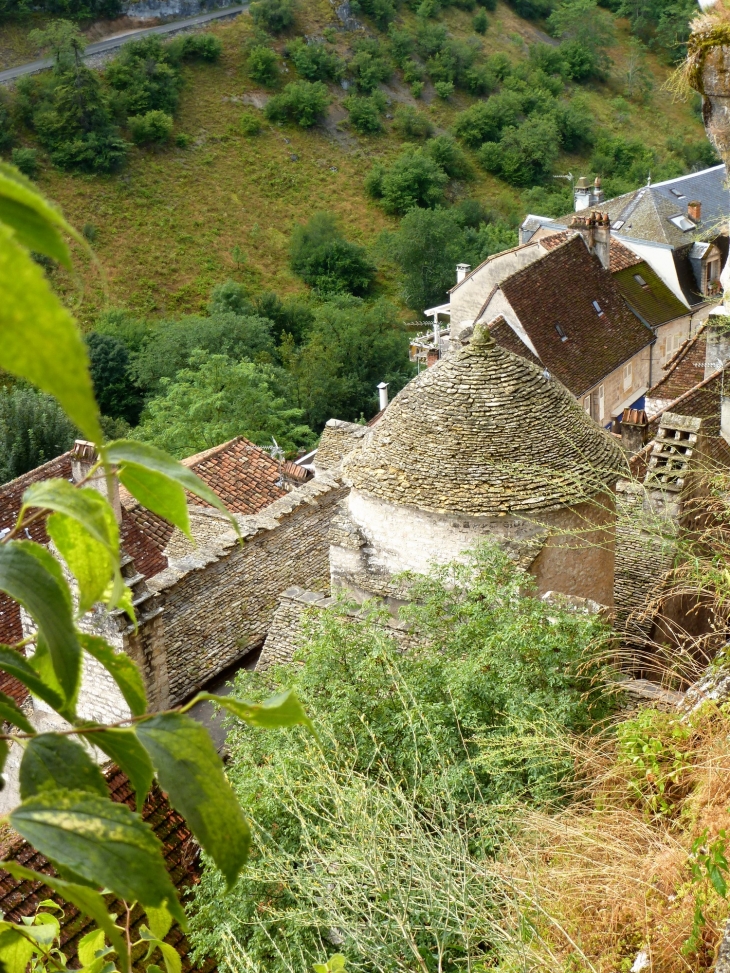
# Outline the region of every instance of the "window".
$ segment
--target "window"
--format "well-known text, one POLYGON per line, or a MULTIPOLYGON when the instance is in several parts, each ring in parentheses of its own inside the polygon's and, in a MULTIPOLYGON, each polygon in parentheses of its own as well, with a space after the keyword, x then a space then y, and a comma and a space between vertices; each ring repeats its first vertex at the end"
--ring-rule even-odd
POLYGON ((623 368, 623 388, 625 392, 631 389, 633 385, 633 362, 627 362, 623 368))
POLYGON ((589 395, 584 397, 583 402, 583 407, 585 412, 589 415, 591 414, 591 396, 589 395))
POLYGON ((720 260, 714 259, 708 263, 707 267, 707 271, 708 281, 718 280, 720 276, 720 260))
POLYGON ((683 214, 679 214, 669 218, 672 223, 683 232, 685 232, 696 229, 696 224, 683 214))
POLYGON ((666 356, 669 357, 676 353, 683 343, 685 339, 682 333, 677 333, 669 336, 666 340, 666 356))
POLYGON ((603 421, 605 417, 605 390, 604 385, 600 385, 598 391, 598 417, 599 421, 603 421))
POLYGON ((612 225, 612 229, 616 231, 619 231, 625 225, 625 221, 623 220, 616 220, 612 225))
POLYGON ((604 313, 600 306, 598 302, 594 300, 592 304, 595 310, 599 317, 603 317, 604 313))
POLYGON ((686 196, 679 191, 675 189, 670 189, 671 193, 678 199, 682 200, 686 198, 686 196))
POLYGON ((635 281, 644 289, 649 289, 649 286, 643 277, 639 274, 635 274, 634 277, 635 281))
POLYGON ((562 342, 564 342, 567 340, 567 336, 562 327, 559 323, 555 323, 555 329, 562 342))

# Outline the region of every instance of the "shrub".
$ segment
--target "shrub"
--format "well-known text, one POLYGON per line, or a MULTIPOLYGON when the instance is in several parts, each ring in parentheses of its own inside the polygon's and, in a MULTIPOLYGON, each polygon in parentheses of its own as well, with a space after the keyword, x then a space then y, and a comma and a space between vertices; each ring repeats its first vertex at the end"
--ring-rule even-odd
POLYGON ((123 166, 126 161, 129 144, 113 132, 91 133, 80 135, 73 139, 60 142, 50 152, 51 161, 60 169, 69 170, 77 170, 92 173, 107 173, 116 171, 123 166))
POLYGON ((510 5, 518 15, 527 19, 538 19, 546 17, 551 13, 553 6, 553 0, 509 0, 510 5))
POLYGON ((255 25, 274 34, 280 33, 292 26, 294 21, 295 7, 294 0, 255 0, 250 6, 250 13, 255 25))
POLYGON ((479 159, 484 168, 516 186, 528 186, 550 175, 552 167, 560 152, 560 140, 558 128, 554 119, 535 116, 526 120, 517 128, 511 127, 506 129, 500 141, 485 143, 479 151, 479 159))
POLYGON ((396 15, 396 5, 394 0, 353 0, 352 7, 355 12, 360 12, 370 17, 380 30, 385 30, 394 19, 396 15))
POLYGON ((330 102, 330 98, 325 84, 320 82, 296 81, 288 84, 281 93, 270 100, 264 110, 265 116, 271 121, 294 121, 302 127, 310 127, 317 123, 324 115, 330 102))
POLYGON ((36 149, 26 148, 14 148, 11 154, 11 162, 26 176, 30 178, 35 178, 38 170, 38 155, 36 149))
POLYGON ((482 35, 486 34, 489 24, 488 18, 485 9, 479 9, 472 20, 472 26, 475 32, 482 35))
POLYGON ((82 229, 82 234, 88 242, 93 243, 96 241, 98 234, 98 229, 94 224, 90 223, 85 223, 82 229))
POLYGON ((582 150, 592 145, 595 140, 594 115, 587 101, 582 97, 576 97, 567 102, 559 102, 552 113, 558 127, 561 143, 564 149, 570 152, 582 150))
POLYGON ((403 214, 414 206, 427 207, 434 207, 442 201, 444 188, 449 178, 432 158, 420 149, 408 148, 387 169, 376 165, 366 179, 366 189, 373 198, 382 200, 383 207, 388 213, 403 214))
POLYGON ((465 153, 455 140, 450 135, 443 135, 430 139, 423 148, 434 161, 451 179, 465 179, 473 175, 471 167, 465 153))
POLYGON ((400 67, 405 69, 405 64, 412 56, 415 46, 415 39, 412 33, 406 29, 399 29, 395 25, 391 25, 388 31, 388 37, 391 56, 400 67))
POLYGON ((193 33, 182 36, 182 57, 185 59, 206 61, 211 63, 219 61, 222 52, 222 43, 215 35, 208 33, 193 33))
POLYGON ((478 102, 457 115, 454 124, 454 134, 474 149, 484 142, 497 140, 504 128, 516 125, 521 114, 523 106, 522 99, 518 93, 513 91, 504 91, 485 102, 478 102))
POLYGON ((0 391, 0 482, 4 483, 33 469, 61 454, 72 446, 77 432, 53 397, 28 388, 12 388, 2 387, 0 391))
POLYGON ((174 141, 175 145, 179 148, 183 149, 187 148, 191 145, 193 141, 193 137, 188 133, 178 132, 175 136, 174 141))
POLYGON ((296 227, 292 235, 290 250, 290 265, 293 271, 308 284, 323 294, 346 292, 358 295, 368 291, 376 275, 376 269, 368 259, 364 248, 345 240, 338 228, 335 217, 330 213, 322 212, 314 215, 306 225, 296 227))
POLYGON ((278 56, 274 50, 266 46, 257 45, 250 50, 246 63, 246 68, 251 79, 257 83, 266 86, 273 86, 277 83, 279 76, 278 56))
POLYGON ((159 110, 172 114, 177 107, 182 81, 179 71, 170 59, 170 48, 164 47, 155 35, 125 45, 118 56, 108 65, 105 74, 107 82, 116 94, 116 100, 120 113, 131 115, 140 115, 152 110, 159 110))
POLYGON ((256 136, 261 130, 261 120, 259 116, 252 112, 245 112, 240 116, 239 123, 239 127, 242 133, 247 136, 256 136))
POLYGON ((381 52, 379 45, 360 42, 357 52, 354 57, 350 60, 349 65, 356 86, 360 92, 368 94, 375 90, 379 84, 389 80, 393 72, 392 64, 381 52))
POLYGON ((287 47, 287 53, 300 75, 307 80, 314 81, 340 81, 344 74, 345 68, 344 62, 322 42, 307 43, 303 38, 296 38, 294 42, 287 47))
POLYGON ((381 115, 385 108, 385 99, 379 92, 375 92, 368 97, 354 95, 347 98, 344 103, 349 113, 349 121, 352 127, 361 134, 371 135, 383 132, 383 125, 381 119, 381 115))
POLYGON ((172 134, 173 120, 171 116, 161 111, 150 111, 143 115, 128 118, 128 126, 134 142, 139 145, 152 144, 163 144, 168 142, 172 134))
POLYGON ((5 151, 11 147, 14 141, 12 121, 10 112, 8 109, 4 94, 0 92, 0 151, 5 151))
POLYGON ((417 99, 421 97, 425 86, 424 82, 420 81, 414 81, 410 86, 410 91, 413 97, 417 99))
POLYGON ((453 81, 437 81, 434 85, 435 90, 440 99, 447 100, 453 95, 455 88, 453 81))
POLYGON ((394 116, 393 128, 402 138, 411 139, 427 139, 433 132, 433 125, 427 117, 412 106, 408 105, 400 105, 397 109, 394 116))

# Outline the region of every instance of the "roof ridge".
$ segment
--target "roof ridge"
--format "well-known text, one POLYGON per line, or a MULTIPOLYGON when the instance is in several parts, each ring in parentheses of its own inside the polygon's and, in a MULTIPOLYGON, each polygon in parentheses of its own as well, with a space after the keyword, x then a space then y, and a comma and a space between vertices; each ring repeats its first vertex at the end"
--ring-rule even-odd
POLYGON ((181 465, 185 466, 189 468, 204 460, 216 455, 244 438, 241 436, 236 436, 230 440, 218 445, 199 452, 181 460, 181 465))
POLYGON ((0 485, 0 495, 10 488, 14 488, 27 478, 34 476, 53 464, 55 464, 67 457, 71 457, 74 449, 70 449, 32 469, 27 471, 19 476, 0 485))
POLYGON ((671 411, 685 399, 691 396, 717 378, 725 371, 727 366, 717 369, 717 370, 677 398, 648 419, 648 423, 652 423, 661 417, 666 411, 671 411))
POLYGON ((704 332, 707 326, 708 318, 700 324, 700 325, 694 334, 687 338, 663 367, 665 374, 661 381, 663 381, 670 376, 699 338, 704 332))

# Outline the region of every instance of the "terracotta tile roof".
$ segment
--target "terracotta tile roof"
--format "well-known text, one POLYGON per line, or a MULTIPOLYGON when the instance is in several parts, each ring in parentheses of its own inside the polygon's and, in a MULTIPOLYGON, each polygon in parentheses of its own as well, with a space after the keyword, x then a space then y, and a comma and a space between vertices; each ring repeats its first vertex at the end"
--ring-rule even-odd
MULTIPOLYGON (((143 817, 151 826, 163 844, 165 861, 173 882, 178 889, 189 887, 199 881, 198 847, 183 818, 171 808, 163 794, 155 786, 148 797, 143 810, 143 817)), ((70 966, 79 965, 76 950, 79 939, 94 927, 93 922, 80 914, 76 907, 66 902, 41 883, 16 879, 0 869, 0 907, 8 920, 19 922, 23 916, 33 915, 42 900, 50 898, 62 905, 64 913, 61 923, 61 938, 63 951, 70 966)), ((11 833, 0 845, 0 854, 3 859, 14 860, 27 867, 53 875, 55 871, 49 862, 21 837, 11 833)), ((175 924, 165 940, 175 946, 182 958, 182 969, 187 973, 196 970, 208 973, 215 967, 211 961, 199 966, 193 964, 189 956, 191 947, 181 930, 175 924)), ((134 807, 134 796, 128 780, 117 768, 113 767, 105 773, 113 800, 134 807)), ((146 919, 138 906, 132 913, 132 926, 136 930, 146 919)), ((122 912, 121 903, 111 903, 112 911, 122 912)))
POLYGON ((490 330, 496 342, 507 351, 521 356, 539 367, 544 368, 543 364, 521 340, 510 326, 503 316, 501 315, 489 324, 490 330))
MULTIPOLYGON (((642 259, 617 239, 611 237, 610 246, 610 269, 613 274, 642 263, 642 259)), ((564 231, 542 238, 537 241, 541 247, 549 251, 554 249, 575 234, 570 231, 564 231)))
POLYGON ((646 394, 649 399, 673 400, 693 389, 703 380, 706 354, 706 322, 703 322, 692 337, 686 340, 664 367, 664 377, 646 394))
POLYGON ((657 327, 670 321, 688 314, 688 309, 669 289, 648 264, 643 261, 630 267, 614 273, 614 280, 630 308, 645 322, 652 327, 657 327))
POLYGON ((628 308, 611 274, 602 267, 598 258, 590 254, 580 236, 574 236, 539 260, 509 277, 501 285, 502 291, 517 315, 544 365, 576 396, 582 395, 652 342, 653 334, 628 308), (562 340, 558 327, 563 331, 567 340, 562 340), (593 302, 600 308, 600 315, 593 302))
POLYGON ((148 579, 167 568, 169 562, 163 552, 173 532, 172 525, 138 504, 130 508, 122 506, 122 521, 120 527, 120 538, 122 550, 134 560, 136 570, 148 579))
MULTIPOLYGON (((286 494, 286 488, 276 485, 280 477, 279 464, 269 453, 242 437, 238 437, 226 443, 183 460, 183 464, 191 468, 219 497, 231 512, 243 514, 254 514, 286 494)), ((287 465, 287 475, 290 466, 294 468, 293 476, 305 483, 311 474, 302 468, 291 463, 287 465)), ((204 506, 210 506, 197 498, 191 498, 191 502, 204 506)))

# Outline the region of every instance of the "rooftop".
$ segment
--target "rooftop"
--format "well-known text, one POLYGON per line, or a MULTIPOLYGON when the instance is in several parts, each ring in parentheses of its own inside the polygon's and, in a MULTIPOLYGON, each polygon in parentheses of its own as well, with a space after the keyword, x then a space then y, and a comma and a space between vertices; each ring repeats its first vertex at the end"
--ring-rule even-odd
POLYGON ((687 308, 673 293, 649 265, 644 261, 639 261, 628 267, 614 273, 614 279, 620 291, 630 308, 647 324, 654 328, 687 314, 687 308))
POLYGON ((703 381, 706 355, 706 330, 707 322, 703 322, 692 337, 684 342, 664 367, 664 376, 647 392, 647 398, 672 401, 694 389, 703 381))
POLYGON ((533 511, 578 502, 603 490, 624 463, 619 445, 584 413, 569 392, 535 365, 497 345, 485 325, 477 326, 470 343, 421 373, 395 397, 382 418, 343 463, 344 475, 357 489, 388 501, 433 511, 485 515, 533 511))
MULTIPOLYGON (((636 265, 642 263, 641 258, 614 237, 610 239, 610 271, 615 274, 620 271, 636 265)), ((576 235, 574 230, 556 233, 538 240, 538 244, 544 249, 550 251, 567 241, 571 236, 576 235)))
POLYGON ((520 321, 540 360, 575 395, 579 397, 653 341, 653 333, 629 310, 613 277, 588 250, 581 235, 569 238, 539 260, 503 281, 501 289, 520 321))

